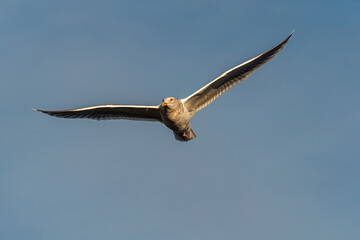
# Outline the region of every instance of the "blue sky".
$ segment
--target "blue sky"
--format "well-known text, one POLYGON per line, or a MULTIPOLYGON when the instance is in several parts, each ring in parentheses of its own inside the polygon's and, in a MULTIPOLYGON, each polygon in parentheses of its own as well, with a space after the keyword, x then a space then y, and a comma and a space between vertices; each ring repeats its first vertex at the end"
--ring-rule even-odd
POLYGON ((73 239, 211 239, 357 239, 359 235, 360 209, 359 91, 360 85, 357 72, 360 35, 359 1, 63 1, 18 1, 0 2, 0 85, 0 238, 12 240, 73 239), (104 104, 159 104, 164 97, 184 98, 228 69, 272 47, 286 37, 295 28, 295 33, 286 46, 274 59, 259 69, 248 79, 227 92, 192 119, 192 126, 198 138, 186 143, 175 141, 172 132, 159 123, 120 121, 69 120, 54 118, 32 111, 32 107, 50 110, 58 110, 104 104))

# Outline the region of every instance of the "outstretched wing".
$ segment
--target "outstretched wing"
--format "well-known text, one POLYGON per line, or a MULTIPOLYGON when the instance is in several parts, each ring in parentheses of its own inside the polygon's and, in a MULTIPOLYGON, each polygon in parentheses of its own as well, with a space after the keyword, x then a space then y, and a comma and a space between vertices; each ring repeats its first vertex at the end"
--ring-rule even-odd
POLYGON ((288 37, 279 44, 266 52, 261 54, 256 57, 249 60, 227 71, 203 87, 191 95, 186 98, 182 100, 189 112, 192 116, 198 111, 205 107, 226 91, 240 82, 246 79, 249 75, 276 55, 285 45, 294 32, 292 32, 288 37))
POLYGON ((98 120, 123 119, 137 120, 152 121, 158 121, 162 122, 160 113, 159 106, 152 106, 130 105, 100 105, 102 106, 97 106, 82 108, 59 111, 49 111, 34 109, 52 116, 63 118, 86 118, 98 120))

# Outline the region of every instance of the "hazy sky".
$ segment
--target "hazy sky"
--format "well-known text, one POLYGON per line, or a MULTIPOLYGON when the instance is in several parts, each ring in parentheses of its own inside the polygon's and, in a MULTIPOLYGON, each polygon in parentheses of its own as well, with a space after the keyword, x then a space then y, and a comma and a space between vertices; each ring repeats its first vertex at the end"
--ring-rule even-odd
POLYGON ((360 1, 266 1, 35 1, 0 1, 0 239, 12 240, 117 239, 135 240, 266 239, 282 240, 295 239, 358 239, 360 232, 360 125, 359 95, 360 1), (54 118, 31 110, 32 107, 50 110, 58 110, 104 104, 160 104, 163 97, 171 96, 184 98, 225 71, 271 48, 285 38, 294 28, 295 33, 283 50, 271 61, 196 115, 191 124, 198 138, 186 143, 176 141, 171 131, 159 123, 123 121, 70 120, 54 118))

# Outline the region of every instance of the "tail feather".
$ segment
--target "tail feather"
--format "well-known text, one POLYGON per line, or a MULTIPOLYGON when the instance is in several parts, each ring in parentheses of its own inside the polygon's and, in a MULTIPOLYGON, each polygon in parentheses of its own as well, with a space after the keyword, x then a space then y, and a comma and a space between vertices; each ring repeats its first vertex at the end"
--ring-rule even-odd
POLYGON ((183 133, 179 133, 173 132, 174 134, 175 139, 179 141, 188 141, 196 137, 196 136, 192 129, 191 128, 190 126, 188 130, 184 132, 186 135, 186 137, 183 136, 183 133))

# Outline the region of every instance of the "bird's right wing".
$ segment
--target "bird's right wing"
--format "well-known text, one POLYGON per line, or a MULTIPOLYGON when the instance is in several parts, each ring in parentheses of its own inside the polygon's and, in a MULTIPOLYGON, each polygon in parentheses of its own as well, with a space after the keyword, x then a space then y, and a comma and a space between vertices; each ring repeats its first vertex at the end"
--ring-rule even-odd
POLYGON ((152 121, 158 121, 163 122, 160 113, 159 106, 152 106, 130 105, 100 105, 102 106, 97 106, 82 108, 66 110, 58 111, 50 111, 34 109, 52 116, 63 118, 86 118, 98 120, 123 119, 137 120, 152 121))

